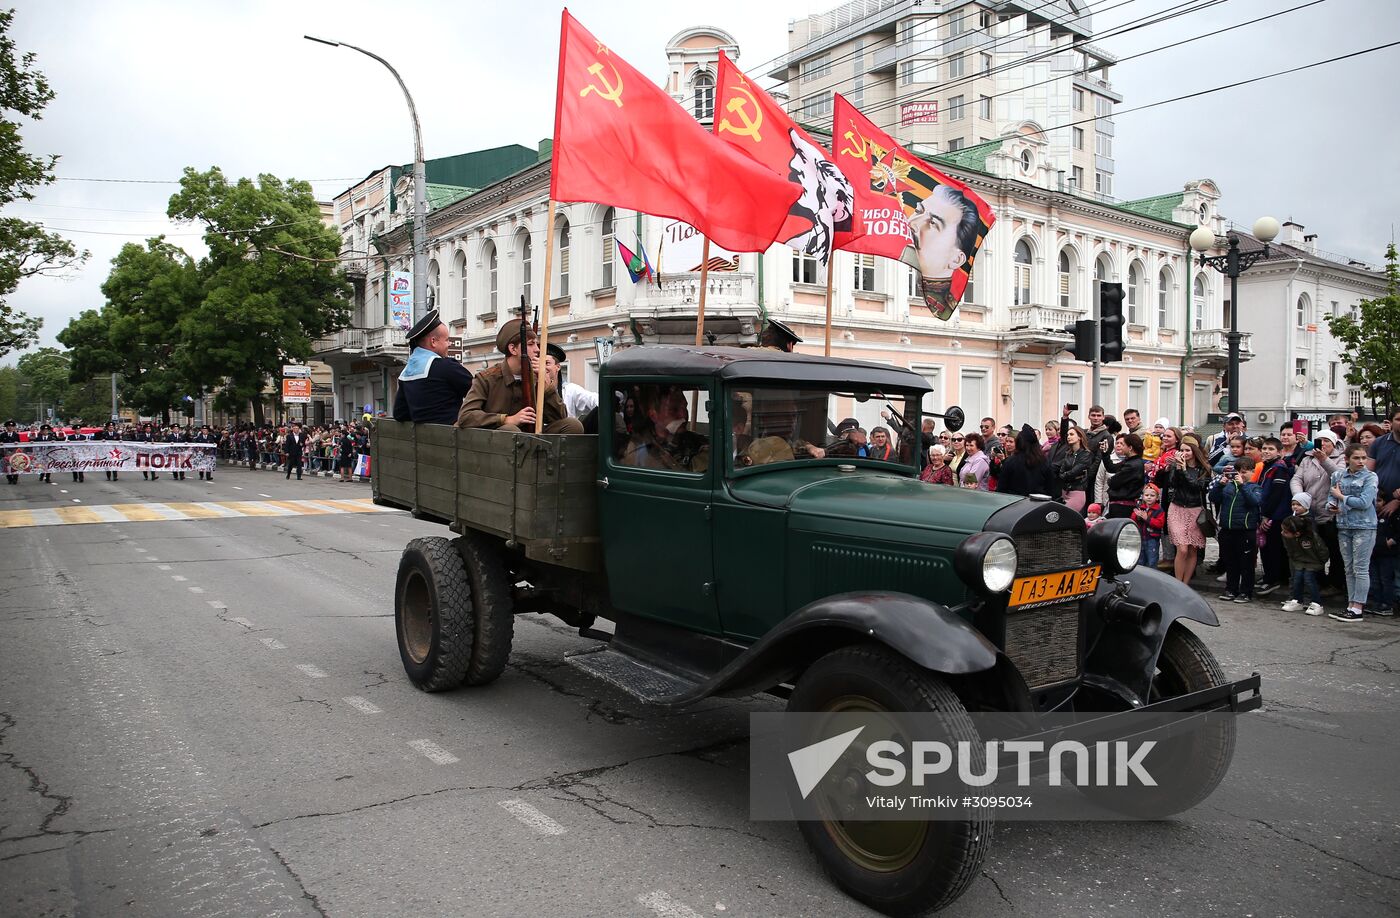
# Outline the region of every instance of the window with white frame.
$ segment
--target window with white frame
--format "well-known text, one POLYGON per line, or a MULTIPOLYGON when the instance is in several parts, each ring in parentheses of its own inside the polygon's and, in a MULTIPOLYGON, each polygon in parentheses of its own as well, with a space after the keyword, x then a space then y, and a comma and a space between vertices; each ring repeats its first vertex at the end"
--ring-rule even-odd
POLYGON ((949 121, 958 121, 963 118, 965 99, 962 95, 949 97, 947 112, 949 121))
POLYGON ((983 53, 980 55, 981 59, 981 71, 984 73, 991 72, 993 65, 993 56, 988 53, 983 53))
POLYGON ((958 136, 957 138, 953 138, 948 141, 948 152, 955 152, 964 148, 965 142, 964 138, 958 136))
POLYGON ((1085 142, 1085 131, 1081 128, 1076 127, 1072 129, 1073 148, 1077 150, 1083 150, 1085 142))
POLYGON ((1113 192, 1113 177, 1111 173, 1095 171, 1095 191, 1100 194, 1107 196, 1111 196, 1113 192))
POLYGON ((899 81, 901 86, 907 86, 913 83, 915 74, 914 61, 910 60, 905 60, 900 63, 899 72, 899 81))
POLYGON ((522 232, 519 237, 519 253, 520 257, 522 286, 521 291, 526 303, 533 306, 532 249, 532 241, 528 232, 522 232))
POLYGON ((1072 307, 1072 260, 1069 249, 1061 249, 1059 256, 1058 273, 1058 303, 1061 309, 1068 309, 1072 307))
POLYGON ((1308 360, 1305 358, 1295 358, 1295 377, 1306 379, 1308 372, 1308 360))
POLYGON ((459 301, 457 313, 459 318, 467 317, 468 299, 468 287, 467 264, 465 253, 459 250, 455 253, 453 270, 459 283, 459 301))
POLYGON ((918 297, 918 286, 920 278, 919 272, 909 267, 905 273, 906 278, 907 296, 912 299, 918 297))
POLYGON ((487 247, 486 259, 488 274, 488 302, 491 312, 499 314, 499 267, 498 254, 494 243, 488 242, 487 247))
POLYGON ((557 258, 559 265, 558 291, 557 296, 565 297, 570 295, 570 254, 571 236, 569 223, 564 219, 559 229, 557 238, 558 252, 557 258))
POLYGON ((950 56, 948 74, 949 79, 958 78, 963 76, 965 71, 965 60, 962 52, 950 56))
POLYGON ((1127 301, 1127 320, 1129 324, 1143 324, 1142 308, 1144 299, 1142 285, 1142 265, 1135 261, 1129 267, 1126 295, 1127 301))
POLYGON ((602 247, 601 259, 602 275, 602 288, 610 288, 614 286, 615 236, 614 232, 615 214, 615 209, 610 207, 605 211, 601 225, 602 247))
POLYGON ((1074 110, 1083 112, 1085 103, 1085 92, 1081 89, 1075 88, 1072 93, 1074 110))
POLYGON ((821 78, 830 75, 832 69, 831 60, 829 54, 822 54, 815 57, 810 58, 803 62, 800 69, 801 79, 805 81, 821 78))
POLYGON ((1335 392, 1338 388, 1339 374, 1339 363, 1334 361, 1329 363, 1329 389, 1335 392))
POLYGON ((1095 282, 1093 292, 1093 305, 1096 313, 1101 314, 1101 284, 1112 280, 1112 266, 1108 254, 1101 254, 1095 261, 1095 282))
POLYGON ((810 97, 803 101, 801 109, 804 119, 811 121, 819 119, 825 116, 830 116, 833 109, 833 95, 827 91, 810 97))
POLYGON ((713 119, 715 84, 713 76, 703 71, 696 74, 692 80, 693 94, 693 109, 694 117, 698 120, 705 121, 713 119))
POLYGON ((1112 101, 1105 96, 1094 96, 1095 110, 1095 115, 1100 118, 1109 117, 1112 113, 1112 101))
POLYGON ((1017 242, 1014 252, 1013 279, 1014 305, 1030 305, 1031 299, 1032 273, 1032 256, 1029 244, 1024 238, 1017 242))
POLYGON ((955 37, 961 35, 965 30, 964 15, 963 11, 959 10, 949 15, 949 37, 955 37))
POLYGON ((960 394, 959 403, 970 419, 985 416, 990 408, 990 391, 989 374, 986 369, 962 367, 959 372, 960 394))
POLYGON ((1164 267, 1158 274, 1157 305, 1157 323, 1159 329, 1169 329, 1173 327, 1170 316, 1170 298, 1173 279, 1170 269, 1164 267))
POLYGON ((985 120, 991 120, 993 116, 992 103, 992 97, 983 95, 979 99, 979 117, 985 120))
POLYGON ((967 271, 967 282, 960 302, 971 303, 975 303, 975 283, 976 273, 975 264, 967 271))
POLYGON ((427 274, 428 280, 426 294, 427 300, 426 309, 438 308, 441 306, 440 299, 441 284, 440 279, 440 269, 437 261, 434 259, 429 261, 427 274))
POLYGON ((813 285, 818 284, 819 270, 819 260, 814 256, 806 255, 794 249, 793 254, 793 261, 792 282, 813 285))
POLYGON ((1104 157, 1112 157, 1112 135, 1096 132, 1095 135, 1095 151, 1096 155, 1104 157))
POLYGON ((1158 411, 1161 415, 1171 418, 1177 415, 1181 407, 1178 403, 1177 392, 1177 380, 1159 380, 1158 387, 1158 411))
POLYGON ((854 289, 863 292, 876 292, 876 277, 875 256, 870 254, 853 254, 854 278, 854 289))
POLYGON ((1193 317, 1193 329, 1202 331, 1205 327, 1205 312, 1207 297, 1207 284, 1204 275, 1197 274, 1193 284, 1193 299, 1192 303, 1193 317))
POLYGON ((1310 309, 1310 297, 1305 293, 1299 296, 1296 303, 1296 327, 1301 329, 1306 327, 1309 321, 1310 309))
POLYGON ((1084 191, 1085 173, 1083 167, 1079 166, 1073 166, 1071 175, 1075 190, 1080 192, 1084 191))

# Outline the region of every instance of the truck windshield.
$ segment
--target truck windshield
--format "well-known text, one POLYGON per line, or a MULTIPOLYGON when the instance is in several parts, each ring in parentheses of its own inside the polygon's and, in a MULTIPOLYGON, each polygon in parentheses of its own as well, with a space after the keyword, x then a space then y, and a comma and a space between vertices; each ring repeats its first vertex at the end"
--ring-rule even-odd
POLYGON ((729 389, 731 431, 730 454, 734 470, 782 462, 821 459, 857 460, 904 466, 916 472, 919 432, 906 430, 904 423, 919 425, 919 395, 910 392, 828 387, 788 387, 749 385, 729 389))

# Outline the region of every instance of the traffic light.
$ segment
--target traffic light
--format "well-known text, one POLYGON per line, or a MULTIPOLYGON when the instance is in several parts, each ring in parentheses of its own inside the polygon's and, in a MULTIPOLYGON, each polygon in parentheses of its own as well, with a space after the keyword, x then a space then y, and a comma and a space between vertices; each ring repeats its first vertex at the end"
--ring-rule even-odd
POLYGON ((1124 347, 1124 331, 1125 319, 1123 311, 1124 297, 1124 289, 1121 283, 1100 282, 1100 360, 1105 363, 1122 361, 1124 347))
POLYGON ((1074 359, 1091 363, 1095 341, 1095 323, 1091 320, 1080 320, 1063 327, 1064 331, 1072 336, 1075 342, 1065 349, 1074 359))

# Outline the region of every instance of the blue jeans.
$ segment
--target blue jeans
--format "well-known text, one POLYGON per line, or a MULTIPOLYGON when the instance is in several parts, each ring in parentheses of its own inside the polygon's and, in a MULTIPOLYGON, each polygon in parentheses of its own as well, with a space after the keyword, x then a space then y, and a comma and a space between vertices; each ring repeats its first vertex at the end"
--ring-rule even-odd
POLYGON ((1139 565, 1155 568, 1159 561, 1161 542, 1161 537, 1145 537, 1139 559, 1139 565))
POLYGON ((1400 556, 1376 554, 1372 556, 1370 571, 1371 585, 1368 604, 1375 608, 1393 607, 1400 599, 1400 556))
POLYGON ((1367 599, 1370 587, 1370 559, 1376 536, 1376 529, 1338 528, 1340 547, 1346 573, 1347 588, 1349 603, 1353 606, 1363 606, 1367 599))
POLYGON ((1310 570, 1301 570, 1295 569, 1292 574, 1292 598, 1296 601, 1302 602, 1304 587, 1308 589, 1309 602, 1321 605, 1321 598, 1317 572, 1310 570))

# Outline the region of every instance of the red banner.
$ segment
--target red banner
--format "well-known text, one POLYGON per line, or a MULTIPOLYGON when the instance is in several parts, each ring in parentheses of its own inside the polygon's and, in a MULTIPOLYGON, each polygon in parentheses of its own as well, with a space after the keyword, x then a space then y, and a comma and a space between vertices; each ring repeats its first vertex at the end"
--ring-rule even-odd
POLYGON ((163 470, 186 471, 214 471, 216 467, 216 445, 205 443, 156 443, 117 441, 61 441, 36 441, 20 444, 0 444, 0 472, 7 474, 33 474, 77 472, 163 470))
POLYGON ((833 141, 837 164, 853 183, 862 183, 879 196, 883 206, 864 212, 868 235, 850 245, 849 250, 883 255, 896 240, 903 250, 900 258, 921 273, 921 296, 934 315, 945 320, 952 316, 967 286, 976 255, 996 218, 989 205, 966 185, 936 169, 912 155, 838 94, 834 104, 833 141))
POLYGON ((765 251, 776 240, 799 189, 715 138, 665 92, 582 27, 566 10, 562 18, 550 195, 553 200, 599 202, 686 221, 725 248, 737 252, 765 251))

